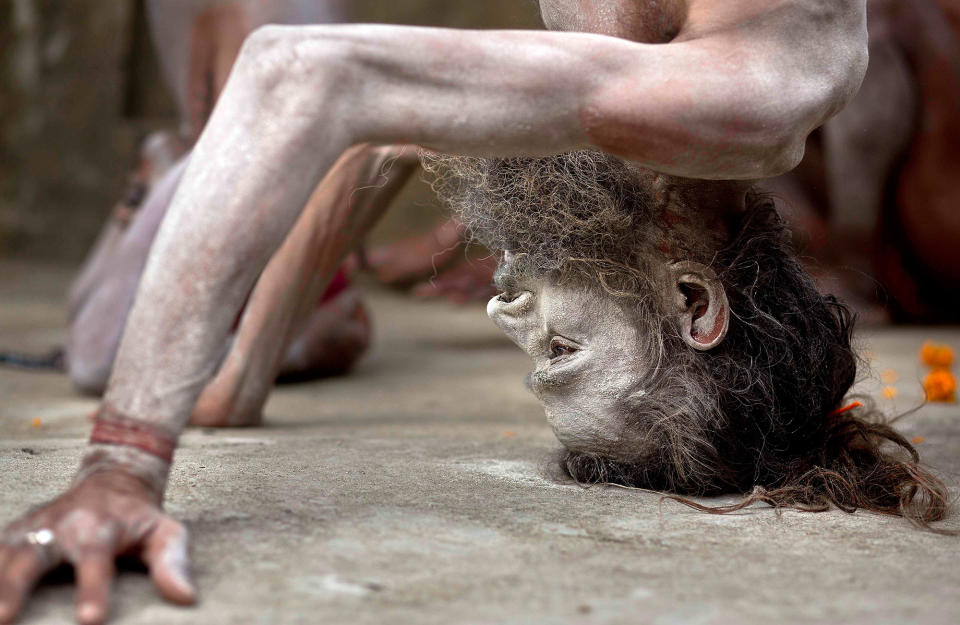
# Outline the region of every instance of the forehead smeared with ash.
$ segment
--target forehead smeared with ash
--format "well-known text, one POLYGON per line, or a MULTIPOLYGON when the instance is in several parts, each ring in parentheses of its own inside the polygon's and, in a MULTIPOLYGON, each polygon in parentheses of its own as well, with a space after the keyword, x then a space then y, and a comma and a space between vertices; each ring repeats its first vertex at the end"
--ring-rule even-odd
POLYGON ((583 150, 544 158, 481 158, 422 155, 424 166, 433 177, 434 191, 453 209, 474 237, 491 249, 510 251, 523 256, 517 270, 537 275, 555 272, 597 276, 615 290, 629 290, 637 275, 651 275, 650 263, 673 259, 694 260, 709 264, 717 249, 728 241, 727 219, 743 207, 744 187, 733 183, 710 181, 694 181, 658 174, 597 151, 583 150))

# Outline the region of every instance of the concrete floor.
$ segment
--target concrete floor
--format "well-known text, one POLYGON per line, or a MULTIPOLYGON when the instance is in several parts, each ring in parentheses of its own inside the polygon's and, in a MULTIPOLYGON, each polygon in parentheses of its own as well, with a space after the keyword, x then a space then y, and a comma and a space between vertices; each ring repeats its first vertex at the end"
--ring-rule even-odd
MULTIPOLYGON (((168 493, 168 509, 188 524, 194 537, 194 567, 203 598, 198 607, 184 610, 160 602, 142 573, 121 574, 114 600, 114 622, 136 624, 219 623, 652 623, 960 623, 960 540, 918 531, 902 520, 865 513, 781 514, 762 508, 727 516, 708 516, 645 493, 612 488, 583 489, 558 480, 550 459, 558 446, 522 381, 527 358, 503 339, 477 306, 456 309, 377 292, 369 298, 377 330, 376 346, 351 377, 280 388, 268 404, 266 428, 187 432, 179 449, 168 493)), ((95 401, 76 396, 62 375, 0 370, 0 524, 55 494, 66 484, 80 457, 95 401)), ((27 350, 45 348, 62 341, 60 299, 68 274, 61 269, 0 263, 0 346, 27 350)), ((890 368, 899 373, 897 400, 878 399, 892 409, 915 406, 921 396, 916 351, 928 337, 960 347, 960 329, 879 330, 860 337, 878 372, 890 368)), ((900 426, 910 437, 923 436, 920 451, 956 487, 960 482, 960 412, 956 405, 927 405, 900 426)), ((63 623, 72 619, 71 586, 63 580, 43 587, 31 603, 23 623, 63 623)), ((880 397, 877 373, 862 387, 880 397)), ((960 527, 956 513, 943 526, 960 527)))

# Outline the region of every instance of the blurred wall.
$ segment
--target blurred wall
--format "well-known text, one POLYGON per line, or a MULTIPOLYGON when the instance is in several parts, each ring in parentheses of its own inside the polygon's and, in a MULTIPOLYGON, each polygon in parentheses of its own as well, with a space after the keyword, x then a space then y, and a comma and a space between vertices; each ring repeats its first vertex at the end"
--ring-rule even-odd
MULTIPOLYGON (((127 174, 133 163, 137 140, 151 129, 176 126, 173 108, 160 80, 145 29, 142 8, 137 0, 0 0, 0 257, 17 256, 69 262, 80 261, 125 185, 127 174)), ((353 21, 487 28, 540 28, 538 9, 535 0, 353 0, 353 21)), ((377 237, 384 238, 384 231, 403 230, 437 212, 422 189, 413 187, 405 203, 409 215, 390 214, 377 237)))

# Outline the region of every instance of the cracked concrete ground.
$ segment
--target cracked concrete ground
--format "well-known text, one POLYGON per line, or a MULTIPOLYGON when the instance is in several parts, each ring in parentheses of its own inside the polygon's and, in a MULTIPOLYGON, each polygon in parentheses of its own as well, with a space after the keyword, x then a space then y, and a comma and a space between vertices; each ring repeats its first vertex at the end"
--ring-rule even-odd
MULTIPOLYGON (((194 568, 203 597, 197 608, 181 609, 160 602, 142 573, 124 572, 117 583, 112 622, 133 624, 442 623, 738 623, 960 623, 960 539, 919 532, 900 519, 867 514, 775 512, 763 507, 727 516, 708 516, 643 492, 612 488, 582 489, 559 480, 550 459, 558 447, 534 399, 522 388, 527 358, 503 339, 478 307, 453 308, 376 291, 368 296, 377 330, 376 345, 352 376, 280 388, 268 403, 266 428, 187 432, 178 451, 166 507, 190 527, 194 541, 194 568)), ((0 524, 57 493, 68 481, 79 460, 95 400, 76 396, 63 375, 0 370, 0 524)), ((61 269, 5 262, 0 265, 0 346, 37 351, 62 342, 61 296, 69 273, 61 269)), ((861 333, 861 348, 872 356, 875 373, 861 384, 891 411, 917 405, 921 396, 916 352, 925 338, 960 346, 960 329, 908 328, 861 333), (895 370, 897 399, 882 398, 880 371, 895 370)), ((926 405, 900 426, 954 488, 960 485, 960 410, 954 405, 926 405)), ((72 587, 62 577, 38 591, 22 623, 65 623, 72 618, 72 587)), ((957 510, 943 527, 960 527, 957 510)))

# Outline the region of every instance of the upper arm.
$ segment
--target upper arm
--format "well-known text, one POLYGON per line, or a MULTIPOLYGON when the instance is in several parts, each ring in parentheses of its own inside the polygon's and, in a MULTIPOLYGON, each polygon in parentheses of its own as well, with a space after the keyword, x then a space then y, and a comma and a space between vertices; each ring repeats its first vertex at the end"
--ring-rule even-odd
POLYGON ((676 39, 669 44, 637 47, 630 62, 624 57, 606 67, 582 113, 583 125, 592 143, 605 150, 646 162, 652 154, 663 163, 677 162, 674 173, 705 172, 697 177, 759 178, 779 174, 798 164, 807 134, 841 109, 854 96, 866 69, 865 0, 702 0, 691 3, 687 22, 676 39))

